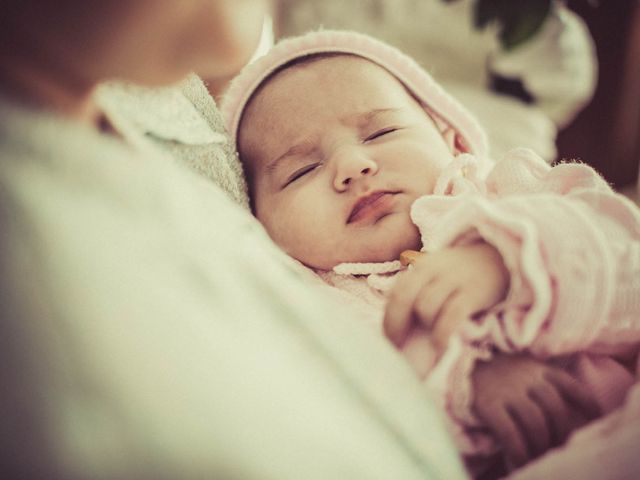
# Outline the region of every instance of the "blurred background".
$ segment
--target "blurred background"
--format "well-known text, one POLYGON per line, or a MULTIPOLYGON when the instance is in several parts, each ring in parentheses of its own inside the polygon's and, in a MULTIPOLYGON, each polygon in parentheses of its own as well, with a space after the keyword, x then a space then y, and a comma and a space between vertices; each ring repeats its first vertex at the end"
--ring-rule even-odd
POLYGON ((599 68, 599 78, 593 99, 568 127, 559 132, 558 145, 561 156, 569 158, 577 157, 592 165, 617 188, 635 197, 637 202, 640 197, 639 167, 640 161, 640 0, 602 0, 595 6, 582 2, 569 3, 570 7, 584 19, 594 40, 599 68))
POLYGON ((577 159, 592 165, 617 189, 638 201, 640 197, 640 0, 322 0, 273 0, 272 17, 265 24, 261 53, 275 40, 319 28, 356 30, 378 37, 408 53, 472 111, 488 131, 493 155, 498 160, 509 148, 528 145, 551 163, 565 159, 577 159))

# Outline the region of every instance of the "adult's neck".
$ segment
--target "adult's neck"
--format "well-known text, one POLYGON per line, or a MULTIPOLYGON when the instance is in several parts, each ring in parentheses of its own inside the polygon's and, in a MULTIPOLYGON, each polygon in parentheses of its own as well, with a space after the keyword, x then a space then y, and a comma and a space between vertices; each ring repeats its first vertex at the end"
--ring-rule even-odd
POLYGON ((0 51, 0 91, 4 96, 30 106, 41 109, 50 111, 77 121, 95 126, 98 118, 98 110, 93 99, 93 94, 96 84, 76 77, 72 73, 56 65, 47 59, 36 58, 16 52, 0 51))

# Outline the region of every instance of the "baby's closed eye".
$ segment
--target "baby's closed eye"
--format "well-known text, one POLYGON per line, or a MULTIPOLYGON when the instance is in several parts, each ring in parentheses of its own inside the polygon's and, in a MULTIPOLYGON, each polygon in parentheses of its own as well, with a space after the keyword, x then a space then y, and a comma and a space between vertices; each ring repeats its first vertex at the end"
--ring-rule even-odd
POLYGON ((399 130, 399 127, 384 127, 386 128, 379 129, 375 131, 371 134, 367 136, 364 140, 365 143, 369 142, 384 136, 388 134, 390 134, 399 130))
POLYGON ((284 188, 298 180, 308 174, 315 170, 319 165, 320 167, 320 162, 317 162, 309 164, 297 169, 292 173, 288 176, 283 187, 284 188))

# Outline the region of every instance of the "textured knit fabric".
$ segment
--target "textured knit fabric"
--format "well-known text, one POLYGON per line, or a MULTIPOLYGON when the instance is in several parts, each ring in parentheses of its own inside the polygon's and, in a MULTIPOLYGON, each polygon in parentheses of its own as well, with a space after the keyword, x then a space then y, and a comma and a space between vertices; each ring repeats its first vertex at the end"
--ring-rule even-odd
MULTIPOLYGON (((492 244, 500 251, 511 273, 511 289, 505 302, 482 322, 470 325, 469 333, 475 340, 488 339, 502 351, 515 351, 526 346, 539 355, 546 356, 586 349, 604 354, 623 353, 626 347, 637 344, 640 339, 640 213, 633 203, 612 191, 603 179, 587 165, 567 163, 551 168, 530 151, 520 149, 501 160, 486 179, 484 192, 478 190, 471 179, 453 188, 453 195, 436 195, 419 199, 412 207, 412 219, 420 228, 425 251, 436 250, 452 243, 468 241, 479 237, 492 244)), ((444 194, 454 181, 442 186, 444 194)))
MULTIPOLYGON (((424 252, 436 252, 440 249, 483 239, 499 250, 511 275, 510 290, 503 301, 478 320, 467 322, 453 339, 439 363, 433 366, 434 353, 423 331, 410 338, 403 350, 410 363, 451 415, 461 450, 467 455, 492 452, 495 448, 475 427, 480 426, 470 408, 473 400, 469 377, 477 359, 489 359, 494 351, 509 353, 528 351, 540 359, 560 358, 567 370, 587 385, 604 411, 610 412, 622 404, 627 391, 634 381, 633 376, 609 355, 637 355, 640 338, 640 212, 629 200, 614 193, 601 177, 589 167, 581 164, 564 164, 551 168, 530 150, 518 149, 500 161, 485 179, 477 174, 475 157, 462 154, 440 175, 433 195, 420 198, 412 205, 411 217, 421 231, 424 252)), ((350 292, 352 296, 370 304, 372 317, 381 320, 385 292, 393 285, 389 272, 386 283, 379 282, 378 264, 343 264, 328 272, 320 272, 321 277, 332 285, 350 292)))
POLYGON ((179 163, 210 180, 226 192, 233 201, 248 209, 248 195, 242 169, 233 145, 226 134, 223 121, 214 101, 200 78, 192 74, 184 81, 174 86, 152 89, 129 84, 113 83, 101 86, 98 92, 99 100, 103 109, 112 117, 142 133, 146 139, 168 153, 179 163))

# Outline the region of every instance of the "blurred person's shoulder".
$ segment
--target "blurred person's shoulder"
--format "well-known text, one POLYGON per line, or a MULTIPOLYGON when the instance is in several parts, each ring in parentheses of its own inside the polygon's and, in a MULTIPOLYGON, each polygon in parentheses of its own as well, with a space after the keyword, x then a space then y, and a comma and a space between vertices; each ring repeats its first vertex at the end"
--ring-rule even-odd
POLYGON ((270 476, 283 479, 281 465, 294 465, 285 478, 349 478, 355 471, 360 478, 423 478, 441 473, 442 478, 466 478, 439 415, 408 368, 379 333, 356 321, 346 321, 353 312, 324 294, 301 281, 254 217, 209 181, 175 164, 172 158, 143 151, 90 129, 51 115, 24 110, 5 111, 0 107, 0 294, 3 318, 0 327, 1 372, 12 374, 9 391, 0 400, 0 407, 9 413, 0 433, 18 432, 24 418, 37 427, 8 445, 20 460, 26 451, 38 453, 37 466, 55 439, 56 458, 68 459, 59 478, 80 478, 71 474, 86 468, 85 478, 96 478, 117 453, 116 478, 130 478, 143 450, 148 469, 171 473, 213 470, 218 465, 246 465, 246 451, 262 453, 251 457, 252 471, 274 473, 270 476), (340 456, 346 445, 355 445, 365 456, 340 456), (284 434, 281 421, 289 418, 284 434))

